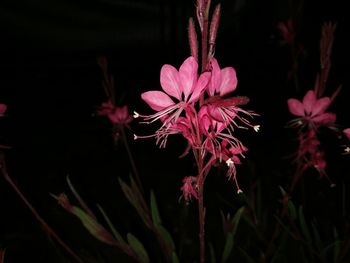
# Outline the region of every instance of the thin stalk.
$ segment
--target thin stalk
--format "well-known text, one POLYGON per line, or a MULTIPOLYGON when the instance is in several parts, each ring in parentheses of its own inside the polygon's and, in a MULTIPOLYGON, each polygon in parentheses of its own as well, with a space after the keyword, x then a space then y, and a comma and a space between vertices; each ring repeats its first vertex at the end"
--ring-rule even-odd
POLYGON ((84 263, 84 261, 66 244, 58 235, 46 222, 39 214, 23 194, 8 174, 6 169, 5 166, 4 160, 1 160, 0 167, 0 169, 6 181, 8 182, 15 192, 25 204, 27 206, 34 216, 39 222, 48 234, 54 238, 68 254, 78 262, 80 263, 84 263))
POLYGON ((124 126, 123 125, 120 129, 122 135, 122 139, 126 150, 127 152, 131 167, 137 183, 141 193, 144 193, 142 185, 138 171, 130 148, 128 143, 126 135, 124 126))
POLYGON ((203 163, 201 159, 198 164, 198 182, 197 180, 198 188, 198 202, 199 222, 199 232, 200 252, 200 263, 204 263, 205 261, 205 217, 204 196, 204 184, 203 167, 203 163))

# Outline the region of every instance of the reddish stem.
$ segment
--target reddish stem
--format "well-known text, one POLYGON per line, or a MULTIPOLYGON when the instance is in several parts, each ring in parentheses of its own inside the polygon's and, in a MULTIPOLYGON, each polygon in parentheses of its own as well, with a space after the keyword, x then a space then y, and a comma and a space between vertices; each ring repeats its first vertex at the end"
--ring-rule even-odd
POLYGON ((67 245, 45 221, 39 214, 36 210, 22 193, 17 186, 12 180, 10 176, 9 176, 5 167, 5 162, 2 156, 1 158, 0 163, 0 169, 5 179, 10 185, 16 193, 29 209, 33 214, 34 216, 39 222, 48 234, 54 238, 70 256, 80 263, 84 263, 84 261, 67 245))
POLYGON ((204 198, 204 194, 203 196, 204 190, 204 186, 203 167, 202 169, 203 163, 201 159, 199 162, 198 171, 198 173, 199 171, 197 185, 198 183, 198 201, 199 221, 199 231, 200 251, 200 263, 204 263, 205 261, 205 217, 204 198))

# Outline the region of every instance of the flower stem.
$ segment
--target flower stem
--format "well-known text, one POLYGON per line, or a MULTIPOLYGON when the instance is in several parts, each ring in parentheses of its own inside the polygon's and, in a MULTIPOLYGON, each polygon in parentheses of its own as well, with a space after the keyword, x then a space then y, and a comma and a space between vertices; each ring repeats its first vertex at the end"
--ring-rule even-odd
POLYGON ((202 167, 198 167, 199 172, 198 179, 198 199, 199 219, 199 232, 200 252, 200 263, 204 263, 205 261, 205 218, 204 197, 203 192, 204 185, 204 181, 202 167))
POLYGON ((143 193, 144 193, 142 185, 138 171, 136 167, 136 165, 130 148, 128 142, 126 135, 124 126, 122 127, 121 128, 122 138, 125 148, 127 152, 131 167, 137 183, 139 188, 142 194, 143 193))
POLYGON ((6 169, 4 157, 0 155, 0 168, 1 172, 3 175, 5 180, 8 182, 15 192, 25 204, 33 214, 34 216, 39 222, 47 233, 55 239, 70 256, 76 260, 76 262, 83 263, 85 262, 65 243, 58 235, 46 222, 39 214, 23 194, 8 174, 6 169))

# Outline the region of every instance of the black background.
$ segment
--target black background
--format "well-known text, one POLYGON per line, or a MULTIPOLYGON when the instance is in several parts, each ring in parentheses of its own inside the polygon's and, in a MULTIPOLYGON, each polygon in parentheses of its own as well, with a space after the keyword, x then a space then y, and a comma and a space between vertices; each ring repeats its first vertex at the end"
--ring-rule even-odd
MULTIPOLYGON (((73 229, 79 224, 70 220, 51 197, 49 193, 69 192, 65 179, 68 173, 79 192, 92 204, 103 203, 124 232, 138 232, 141 223, 129 222, 129 216, 137 217, 122 195, 117 180, 119 176, 127 180, 129 167, 123 146, 114 147, 110 134, 110 126, 108 121, 94 115, 97 106, 107 99, 101 86, 102 74, 95 60, 103 54, 108 60, 110 73, 114 76, 116 92, 120 99, 119 103, 128 105, 131 112, 135 110, 146 113, 151 111, 140 101, 140 94, 146 90, 160 89, 159 72, 162 64, 173 64, 177 69, 189 54, 187 35, 187 19, 195 13, 195 1, 130 0, 126 1, 111 0, 89 1, 18 1, 2 0, 0 6, 0 102, 8 105, 7 117, 1 119, 1 143, 13 147, 5 152, 9 173, 38 210, 77 247, 80 240, 75 236, 73 229)), ((286 100, 290 97, 301 98, 305 92, 313 87, 316 74, 319 69, 319 40, 321 27, 324 22, 331 21, 337 22, 330 78, 325 95, 331 94, 341 83, 344 87, 331 110, 338 113, 338 123, 348 127, 349 65, 348 15, 343 1, 291 1, 223 0, 221 23, 217 40, 216 57, 222 67, 233 66, 237 70, 238 82, 237 94, 250 96, 251 102, 247 107, 262 115, 257 120, 261 125, 261 133, 248 135, 243 141, 251 150, 247 157, 248 167, 254 166, 257 171, 255 176, 263 179, 263 185, 268 187, 286 179, 280 174, 291 169, 283 160, 292 140, 283 125, 292 117, 288 114, 286 100), (286 79, 290 64, 288 48, 280 44, 281 37, 277 29, 277 22, 286 20, 292 15, 298 24, 297 40, 304 46, 305 52, 300 65, 301 90, 297 93, 286 79), (304 7, 299 14, 295 10, 299 3, 304 7)), ((185 144, 180 137, 171 139, 167 149, 157 149, 153 140, 133 141, 131 132, 127 134, 146 189, 154 188, 166 218, 171 226, 174 219, 182 178, 193 170, 191 159, 178 160, 185 144)), ((15 263, 17 251, 45 262, 46 253, 41 251, 45 238, 35 220, 4 180, 0 180, 0 245, 7 248, 15 263)), ((334 171, 336 180, 347 182, 344 157, 334 171)), ((132 130, 138 133, 152 132, 133 121, 132 130)), ((243 179, 243 185, 247 188, 252 178, 243 179)), ((216 187, 223 187, 225 179, 220 183, 216 187)), ((84 231, 78 229, 80 234, 84 236, 84 231)), ((250 170, 243 166, 238 169, 250 170)))

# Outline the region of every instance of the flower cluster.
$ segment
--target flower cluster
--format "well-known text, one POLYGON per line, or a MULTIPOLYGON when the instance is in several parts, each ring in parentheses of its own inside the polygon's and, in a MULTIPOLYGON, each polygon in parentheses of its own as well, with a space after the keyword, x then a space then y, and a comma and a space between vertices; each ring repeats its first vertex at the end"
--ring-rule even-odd
MULTIPOLYGON (((212 57, 209 63, 208 71, 198 74, 198 64, 195 58, 191 56, 185 60, 178 70, 172 66, 167 64, 162 67, 160 74, 160 83, 163 91, 149 91, 142 93, 141 97, 156 113, 149 115, 142 115, 135 112, 134 117, 139 117, 143 119, 143 123, 161 122, 160 128, 153 134, 148 136, 139 136, 135 135, 135 139, 142 138, 155 137, 157 144, 161 147, 165 147, 169 135, 180 134, 186 139, 190 147, 197 153, 196 160, 205 160, 206 166, 202 169, 206 172, 209 171, 212 165, 217 162, 226 162, 228 169, 227 177, 233 179, 239 192, 241 191, 236 178, 236 164, 240 164, 240 158, 248 150, 234 134, 236 129, 243 128, 252 128, 257 132, 260 125, 252 125, 249 119, 257 114, 239 107, 248 103, 249 99, 245 97, 227 97, 237 88, 237 81, 236 72, 233 67, 220 68, 216 59, 212 57)), ((191 196, 197 198, 195 185, 196 181, 191 177, 185 177, 184 185, 181 189, 186 200, 189 200, 191 196)))
POLYGON ((303 169, 310 167, 314 167, 319 171, 321 175, 324 174, 324 170, 326 167, 326 161, 324 158, 324 152, 320 148, 320 142, 317 136, 320 127, 323 126, 330 127, 336 122, 336 114, 327 112, 327 110, 333 100, 329 97, 317 98, 314 90, 309 90, 305 95, 302 101, 292 98, 287 101, 289 110, 294 115, 298 117, 291 121, 291 126, 300 127, 298 138, 299 142, 299 146, 297 154, 297 160, 303 164, 303 169))

